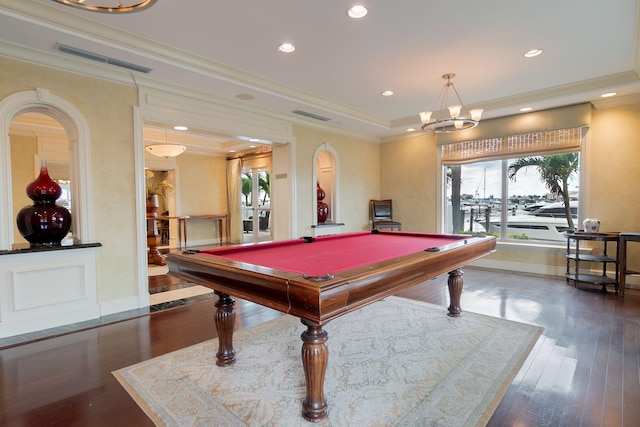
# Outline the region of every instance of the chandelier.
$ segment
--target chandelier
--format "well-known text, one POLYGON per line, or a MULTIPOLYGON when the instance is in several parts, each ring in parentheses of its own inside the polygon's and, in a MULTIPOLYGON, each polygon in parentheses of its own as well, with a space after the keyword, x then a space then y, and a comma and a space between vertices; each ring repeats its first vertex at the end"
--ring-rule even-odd
POLYGON ((158 144, 153 144, 145 146, 145 150, 154 155, 160 157, 167 157, 165 158, 177 157, 185 151, 187 147, 183 145, 179 144, 167 143, 167 134, 165 130, 165 142, 158 144))
POLYGON ((482 115, 483 109, 474 109, 467 111, 452 81, 455 76, 454 73, 443 74, 442 78, 447 81, 434 105, 434 111, 421 112, 420 117, 422 124, 422 130, 429 133, 451 133, 473 128, 478 125, 482 115), (451 89, 456 99, 452 96, 452 100, 458 103, 449 103, 449 90, 451 89), (449 116, 445 110, 445 106, 448 108, 449 116))
POLYGON ((54 1, 69 6, 91 11, 105 13, 126 13, 140 11, 146 9, 156 3, 157 0, 52 0, 54 1))

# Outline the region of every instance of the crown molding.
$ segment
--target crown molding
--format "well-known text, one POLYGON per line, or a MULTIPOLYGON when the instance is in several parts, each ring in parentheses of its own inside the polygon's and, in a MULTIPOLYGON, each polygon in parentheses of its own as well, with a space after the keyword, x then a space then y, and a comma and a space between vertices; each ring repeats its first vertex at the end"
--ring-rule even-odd
POLYGON ((636 104, 640 104, 640 93, 633 94, 624 96, 616 96, 609 98, 601 98, 592 101, 592 103, 596 109, 612 108, 617 107, 628 105, 636 104))
POLYGON ((38 50, 19 45, 2 40, 0 40, 0 56, 31 63, 33 64, 56 69, 77 74, 106 80, 125 85, 135 86, 135 81, 131 73, 105 64, 84 61, 58 53, 38 50))

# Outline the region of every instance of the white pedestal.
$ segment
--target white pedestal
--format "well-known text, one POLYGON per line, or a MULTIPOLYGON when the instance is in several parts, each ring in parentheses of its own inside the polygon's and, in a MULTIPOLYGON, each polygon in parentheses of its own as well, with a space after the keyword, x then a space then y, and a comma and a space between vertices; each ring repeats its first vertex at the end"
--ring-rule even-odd
POLYGON ((100 309, 97 303, 96 250, 100 245, 77 245, 77 246, 54 250, 32 251, 5 251, 0 254, 0 338, 26 333, 93 319, 100 318, 100 309))
POLYGON ((326 223, 322 225, 316 225, 312 226, 314 234, 312 235, 315 237, 330 235, 341 234, 341 227, 345 225, 344 223, 326 223))

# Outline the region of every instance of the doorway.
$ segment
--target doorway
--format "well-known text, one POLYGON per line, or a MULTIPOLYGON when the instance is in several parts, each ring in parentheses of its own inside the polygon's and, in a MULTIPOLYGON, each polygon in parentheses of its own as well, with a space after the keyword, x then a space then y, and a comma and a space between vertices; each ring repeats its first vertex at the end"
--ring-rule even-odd
MULTIPOLYGON (((147 198, 154 194, 158 195, 158 205, 156 209, 156 215, 158 219, 154 220, 156 224, 159 241, 158 249, 165 252, 171 249, 179 247, 180 243, 178 234, 178 223, 176 209, 176 174, 175 169, 166 170, 150 169, 145 169, 146 185, 147 198)), ((150 222, 147 218, 147 232, 149 232, 150 222)))
POLYGON ((242 190, 241 207, 243 230, 243 242, 246 243, 272 240, 271 213, 271 171, 265 171, 253 172, 251 169, 244 169, 242 175, 242 190))

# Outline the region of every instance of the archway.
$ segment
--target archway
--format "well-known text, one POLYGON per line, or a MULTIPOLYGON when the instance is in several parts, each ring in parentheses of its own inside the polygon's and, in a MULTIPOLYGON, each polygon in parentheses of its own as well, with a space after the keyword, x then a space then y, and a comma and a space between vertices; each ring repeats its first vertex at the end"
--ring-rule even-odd
POLYGON ((76 195, 72 202, 74 238, 81 242, 91 242, 93 238, 91 200, 90 191, 91 187, 89 133, 88 126, 82 114, 70 103, 44 89, 20 92, 7 97, 0 102, 0 235, 0 249, 11 249, 14 242, 12 178, 11 156, 9 130, 11 122, 18 115, 32 112, 44 114, 56 120, 65 130, 69 145, 69 167, 72 193, 76 195))
POLYGON ((313 215, 313 225, 316 235, 339 233, 339 228, 335 228, 343 225, 340 221, 339 189, 340 185, 339 162, 337 153, 333 147, 326 142, 315 149, 313 159, 313 186, 312 190, 313 194, 313 212, 316 212, 318 203, 316 187, 318 185, 324 190, 325 196, 323 202, 328 205, 328 216, 325 224, 318 224, 318 219, 316 214, 313 215), (318 230, 324 228, 323 232, 318 230))

